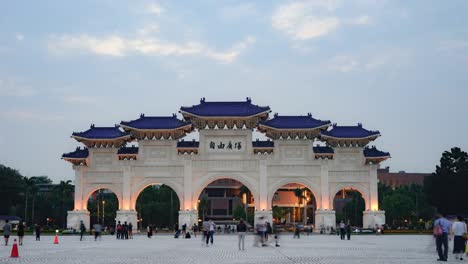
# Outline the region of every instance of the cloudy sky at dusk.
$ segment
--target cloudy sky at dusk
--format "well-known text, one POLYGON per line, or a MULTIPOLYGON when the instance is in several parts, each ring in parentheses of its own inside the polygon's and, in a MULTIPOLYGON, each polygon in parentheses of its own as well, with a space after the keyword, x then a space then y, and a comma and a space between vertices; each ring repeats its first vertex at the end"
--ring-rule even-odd
POLYGON ((25 176, 47 175, 55 181, 73 179, 71 165, 60 159, 62 153, 73 151, 79 143, 70 138, 71 132, 87 130, 92 122, 98 126, 112 126, 123 120, 137 119, 142 112, 148 115, 172 115, 182 106, 197 104, 202 96, 208 101, 241 101, 250 96, 254 104, 269 105, 273 111, 283 115, 312 113, 314 117, 343 125, 354 125, 361 122, 365 128, 381 131, 382 137, 373 143, 380 149, 391 153, 392 159, 383 164, 393 171, 432 172, 443 151, 455 146, 468 150, 468 2, 459 0, 445 1, 425 1, 369 0, 253 1, 249 2, 204 0, 196 1, 122 1, 112 0, 90 1, 1 1, 0 11, 0 163, 19 170, 25 176))

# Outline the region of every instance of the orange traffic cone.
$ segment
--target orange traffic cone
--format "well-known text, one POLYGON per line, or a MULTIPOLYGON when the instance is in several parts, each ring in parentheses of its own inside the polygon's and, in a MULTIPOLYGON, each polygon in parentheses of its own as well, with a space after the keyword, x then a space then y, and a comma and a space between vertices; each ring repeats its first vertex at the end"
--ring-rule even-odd
POLYGON ((19 257, 18 246, 16 241, 18 240, 14 239, 14 243, 12 249, 10 258, 11 256, 11 258, 15 258, 19 257))
POLYGON ((54 241, 54 244, 59 244, 58 237, 58 233, 56 233, 54 241))

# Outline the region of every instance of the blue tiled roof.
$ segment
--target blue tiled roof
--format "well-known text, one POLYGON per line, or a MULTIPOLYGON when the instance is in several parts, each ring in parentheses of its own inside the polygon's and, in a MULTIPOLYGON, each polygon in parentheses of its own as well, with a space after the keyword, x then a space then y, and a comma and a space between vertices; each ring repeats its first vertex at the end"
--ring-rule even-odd
POLYGON ((83 148, 77 147, 75 151, 68 153, 64 153, 62 156, 62 158, 72 158, 76 159, 87 158, 89 154, 89 152, 87 148, 83 148))
POLYGON ((122 137, 127 136, 129 136, 129 134, 121 131, 118 126, 112 127, 96 127, 93 125, 91 125, 90 129, 87 130, 83 132, 74 132, 71 137, 79 137, 89 139, 113 139, 122 137))
POLYGON ((386 157, 390 157, 390 153, 381 151, 379 150, 374 146, 369 148, 369 147, 364 148, 364 156, 367 158, 371 158, 386 157))
POLYGON ((324 121, 313 118, 310 113, 306 116, 280 116, 277 114, 275 114, 273 119, 268 120, 260 122, 260 124, 271 127, 279 129, 311 129, 326 126, 332 123, 329 121, 324 121))
POLYGON ((139 147, 132 146, 130 147, 123 147, 119 148, 118 153, 119 154, 138 154, 139 147))
POLYGON ((179 112, 184 112, 199 116, 212 117, 218 116, 223 117, 228 116, 243 117, 256 115, 265 112, 270 112, 270 107, 268 106, 263 107, 257 105, 253 105, 248 97, 246 101, 230 102, 206 102, 205 98, 201 98, 200 104, 189 107, 181 107, 179 112))
POLYGON ((334 153, 334 149, 332 147, 326 146, 314 146, 313 149, 314 153, 334 154, 332 153, 334 153))
POLYGON ((199 146, 199 142, 197 141, 188 141, 180 140, 182 141, 177 142, 177 147, 180 148, 198 148, 199 146))
POLYGON ((185 122, 177 118, 175 114, 172 116, 153 116, 147 117, 143 114, 141 114, 139 119, 134 120, 126 122, 122 120, 121 125, 133 128, 140 129, 174 129, 185 126, 192 124, 189 122, 185 122))
POLYGON ((255 148, 270 148, 274 147, 274 141, 267 140, 265 141, 255 140, 257 141, 252 141, 252 146, 255 148))
POLYGON ((337 138, 364 138, 372 136, 379 136, 381 132, 377 131, 370 131, 362 127, 362 124, 358 124, 357 126, 338 126, 334 124, 332 129, 328 131, 323 131, 322 130, 321 135, 337 138))

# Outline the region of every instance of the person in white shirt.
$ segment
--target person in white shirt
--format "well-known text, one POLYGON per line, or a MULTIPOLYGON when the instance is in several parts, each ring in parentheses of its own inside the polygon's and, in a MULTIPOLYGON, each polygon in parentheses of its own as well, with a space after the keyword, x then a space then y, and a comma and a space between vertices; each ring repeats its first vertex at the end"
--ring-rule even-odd
POLYGON ((467 233, 467 227, 465 223, 463 222, 463 218, 459 216, 458 216, 456 220, 452 225, 452 234, 454 238, 453 254, 454 254, 456 259, 463 260, 463 254, 465 250, 465 246, 466 242, 463 237, 464 234, 467 233))

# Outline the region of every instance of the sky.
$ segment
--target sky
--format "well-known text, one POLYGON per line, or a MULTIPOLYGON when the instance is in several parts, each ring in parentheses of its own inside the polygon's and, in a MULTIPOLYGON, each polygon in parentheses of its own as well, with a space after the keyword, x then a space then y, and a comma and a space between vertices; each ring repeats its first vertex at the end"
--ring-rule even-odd
POLYGON ((70 138, 72 132, 86 131, 91 124, 109 126, 138 118, 140 114, 159 116, 176 114, 180 107, 197 104, 202 96, 208 101, 241 101, 250 96, 254 104, 271 106, 272 113, 283 115, 304 115, 310 112, 314 117, 343 125, 362 123, 365 128, 380 131, 382 136, 371 144, 391 153, 392 158, 381 165, 390 167, 392 171, 433 172, 443 152, 457 146, 468 152, 468 88, 468 1, 328 0, 294 1, 166 1, 136 0, 28 1, 3 1, 0 5, 0 163, 16 169, 25 176, 47 175, 54 181, 73 180, 74 174, 70 164, 60 159, 62 154, 73 150, 81 144, 70 138))

